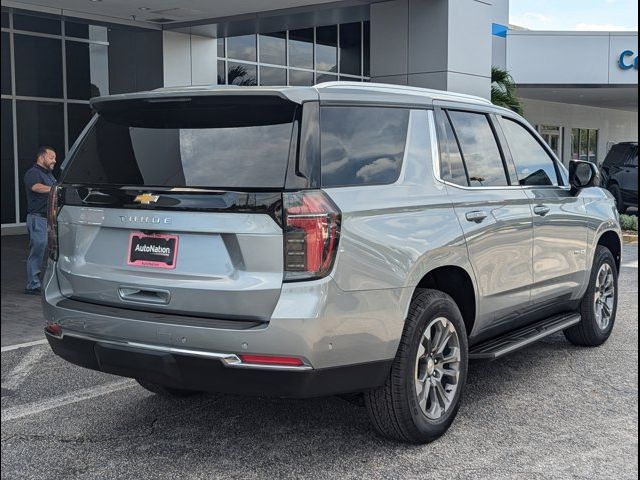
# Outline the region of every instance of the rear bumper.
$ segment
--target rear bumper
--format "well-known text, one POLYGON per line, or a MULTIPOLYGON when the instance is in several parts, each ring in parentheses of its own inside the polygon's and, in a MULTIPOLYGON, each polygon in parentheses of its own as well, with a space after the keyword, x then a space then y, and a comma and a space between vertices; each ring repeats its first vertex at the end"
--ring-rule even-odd
POLYGON ((283 284, 278 302, 268 322, 255 322, 186 317, 111 307, 70 300, 60 291, 54 262, 50 262, 44 279, 43 312, 47 323, 60 325, 60 337, 48 337, 55 353, 73 363, 90 368, 129 377, 141 378, 167 385, 198 390, 298 397, 310 397, 365 390, 383 384, 397 350, 411 293, 408 289, 396 289, 348 292, 342 291, 330 277, 315 281, 283 284), (293 357, 303 360, 303 367, 238 365, 237 356, 242 354, 293 357), (225 361, 225 357, 235 357, 237 361, 225 361))
POLYGON ((75 337, 71 335, 56 336, 44 331, 54 353, 71 363, 87 368, 121 376, 141 379, 170 387, 201 391, 299 398, 315 397, 363 391, 383 384, 391 366, 391 360, 323 369, 299 369, 239 368, 231 366, 225 361, 225 354, 215 354, 203 351, 203 356, 157 348, 134 347, 116 342, 75 337))

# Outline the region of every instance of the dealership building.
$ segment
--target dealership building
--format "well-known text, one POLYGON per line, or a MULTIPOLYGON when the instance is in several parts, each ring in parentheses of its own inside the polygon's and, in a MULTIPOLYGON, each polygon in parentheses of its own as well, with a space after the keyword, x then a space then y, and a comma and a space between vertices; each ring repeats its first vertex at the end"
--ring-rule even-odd
POLYGON ((508 25, 508 0, 353 0, 337 1, 315 0, 126 0, 1 0, 2 93, 1 212, 2 234, 25 232, 26 203, 21 180, 39 145, 51 145, 62 159, 92 115, 88 101, 93 96, 131 92, 171 86, 223 84, 244 85, 308 85, 328 81, 382 82, 447 90, 489 97, 491 65, 506 68, 515 78, 526 116, 565 164, 574 157, 601 163, 613 143, 638 139, 638 32, 546 32, 525 30, 508 25))

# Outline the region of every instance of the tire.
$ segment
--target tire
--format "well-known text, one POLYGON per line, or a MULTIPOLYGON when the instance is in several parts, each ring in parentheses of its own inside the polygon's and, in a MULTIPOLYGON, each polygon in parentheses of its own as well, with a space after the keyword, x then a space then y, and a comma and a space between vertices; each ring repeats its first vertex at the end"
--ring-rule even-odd
POLYGON ((580 346, 598 346, 604 343, 610 336, 615 320, 618 296, 618 273, 613 254, 605 246, 597 245, 587 290, 580 304, 579 310, 582 318, 580 322, 564 331, 565 336, 572 344, 580 346), (606 283, 601 275, 610 271, 613 291, 606 295, 601 294, 606 290, 606 283), (603 306, 598 306, 597 299, 607 304, 607 309, 610 313, 606 322, 603 316, 606 312, 603 306), (608 298, 611 298, 611 304, 608 303, 608 298))
POLYGON ((415 296, 410 307, 397 353, 385 384, 364 394, 365 406, 375 429, 384 437, 404 442, 420 444, 431 442, 445 433, 455 418, 466 381, 468 357, 468 345, 465 325, 458 307, 451 297, 443 292, 422 288, 415 296), (431 356, 425 347, 437 343, 437 331, 451 333, 452 327, 455 331, 441 356, 431 356), (445 392, 451 394, 446 398, 450 403, 443 408, 441 402, 434 403, 438 388, 427 383, 422 383, 421 378, 426 378, 425 382, 436 382, 439 376, 445 392), (419 384, 423 386, 423 406, 419 402, 419 384), (458 361, 450 363, 443 360, 456 356, 458 361), (457 369, 457 381, 449 374, 457 369), (430 332, 432 342, 423 336, 430 332), (441 361, 440 366, 436 368, 438 357, 441 361), (440 417, 436 414, 440 407, 440 417), (442 375, 445 370, 450 373, 442 375))
POLYGON ((182 389, 170 387, 165 386, 144 380, 140 379, 136 379, 137 383, 144 388, 149 391, 156 394, 169 398, 181 398, 188 397, 202 392, 192 390, 182 389))
POLYGON ((618 185, 614 183, 609 185, 608 189, 610 193, 614 196, 615 201, 618 212, 622 214, 626 212, 626 208, 623 200, 621 191, 618 185))

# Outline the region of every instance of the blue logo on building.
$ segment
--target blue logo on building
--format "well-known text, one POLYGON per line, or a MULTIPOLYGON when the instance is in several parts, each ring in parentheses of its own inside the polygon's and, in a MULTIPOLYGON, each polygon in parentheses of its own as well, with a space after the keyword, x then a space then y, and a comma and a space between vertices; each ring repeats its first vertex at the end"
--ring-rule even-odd
POLYGON ((508 37, 507 36, 508 30, 507 26, 495 23, 492 23, 492 35, 504 38, 508 37))
POLYGON ((618 66, 623 70, 628 70, 633 69, 638 70, 638 56, 633 51, 629 50, 624 50, 620 55, 618 61, 618 66))

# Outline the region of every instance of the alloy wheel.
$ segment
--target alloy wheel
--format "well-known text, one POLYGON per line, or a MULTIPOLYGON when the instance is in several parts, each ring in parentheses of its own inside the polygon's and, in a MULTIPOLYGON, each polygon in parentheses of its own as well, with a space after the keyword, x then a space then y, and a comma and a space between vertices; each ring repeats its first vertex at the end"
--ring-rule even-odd
POLYGON ((438 317, 430 322, 422 334, 416 358, 415 371, 415 387, 419 405, 423 413, 431 420, 436 420, 442 417, 452 406, 458 387, 458 382, 460 371, 461 354, 458 334, 452 322, 443 317, 438 317))
POLYGON ((600 329, 604 331, 608 328, 614 311, 615 293, 615 281, 613 269, 608 263, 603 263, 598 272, 596 278, 594 298, 594 311, 597 323, 600 329))

